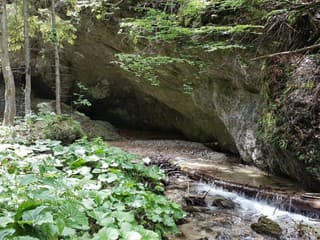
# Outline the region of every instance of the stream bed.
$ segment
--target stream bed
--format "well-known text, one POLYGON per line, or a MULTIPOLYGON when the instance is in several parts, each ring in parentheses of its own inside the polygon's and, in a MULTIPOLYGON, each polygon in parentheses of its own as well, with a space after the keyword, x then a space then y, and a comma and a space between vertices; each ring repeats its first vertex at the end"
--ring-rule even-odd
POLYGON ((286 211, 292 209, 291 200, 284 202, 283 194, 299 197, 305 193, 298 184, 289 180, 270 175, 254 167, 243 165, 237 157, 214 151, 201 144, 178 140, 135 140, 131 139, 118 142, 110 142, 109 144, 119 147, 131 153, 141 155, 148 162, 159 165, 166 171, 168 177, 166 191, 167 197, 183 206, 188 215, 184 221, 178 224, 181 233, 168 237, 169 240, 242 240, 279 239, 316 240, 320 239, 320 225, 318 209, 319 200, 315 201, 316 213, 312 209, 303 215, 286 211), (267 234, 259 234, 252 229, 251 225, 257 222, 263 215, 280 226, 282 234, 278 236, 267 234), (245 192, 241 192, 237 188, 223 187, 228 182, 241 187, 258 189, 257 194, 248 196, 245 192), (273 199, 263 197, 265 191, 273 194, 273 199), (195 201, 190 203, 190 197, 202 198, 201 202, 195 201), (227 204, 213 205, 215 201, 222 201, 227 204), (208 176, 219 180, 210 182, 208 176))
POLYGON ((166 193, 169 198, 185 206, 188 215, 185 222, 179 226, 182 233, 168 238, 171 240, 247 240, 271 239, 314 240, 320 239, 320 224, 319 220, 310 218, 299 214, 291 213, 273 206, 262 200, 251 199, 237 193, 228 191, 220 187, 214 185, 198 182, 183 176, 175 176, 170 178, 170 184, 166 193), (282 233, 280 237, 271 236, 256 233, 251 227, 262 215, 278 224, 282 228, 282 233), (189 196, 203 196, 206 195, 205 200, 206 205, 201 207, 195 206, 186 206, 185 198, 189 196), (223 206, 211 206, 217 197, 231 202, 233 207, 223 206), (188 182, 187 187, 185 182, 188 182))

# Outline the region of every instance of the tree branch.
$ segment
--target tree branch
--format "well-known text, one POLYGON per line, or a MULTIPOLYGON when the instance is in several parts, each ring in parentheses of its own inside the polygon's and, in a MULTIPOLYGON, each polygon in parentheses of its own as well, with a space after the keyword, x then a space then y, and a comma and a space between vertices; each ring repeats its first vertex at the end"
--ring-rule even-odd
POLYGON ((255 58, 252 58, 251 61, 254 61, 267 58, 271 58, 279 56, 295 54, 296 53, 304 52, 306 51, 320 48, 320 44, 316 44, 314 45, 313 45, 298 49, 290 51, 287 51, 275 53, 267 55, 260 56, 255 58))

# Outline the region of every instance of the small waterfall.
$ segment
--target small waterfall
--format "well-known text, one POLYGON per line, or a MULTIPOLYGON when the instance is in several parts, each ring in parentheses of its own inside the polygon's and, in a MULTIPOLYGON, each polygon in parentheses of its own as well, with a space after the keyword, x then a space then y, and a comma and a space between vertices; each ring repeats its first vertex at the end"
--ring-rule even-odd
MULTIPOLYGON (((320 220, 320 198, 315 194, 299 193, 278 191, 274 189, 265 188, 267 189, 253 187, 220 180, 208 179, 203 179, 207 183, 212 183, 211 185, 229 192, 236 193, 241 196, 260 202, 263 202, 274 207, 274 208, 285 211, 302 215, 311 218, 320 220)), ((201 177, 198 178, 201 179, 201 177)))
POLYGON ((228 191, 223 188, 218 186, 214 184, 209 185, 209 184, 200 183, 193 187, 193 192, 194 191, 200 194, 208 192, 208 196, 212 196, 217 195, 230 199, 239 205, 238 213, 253 218, 261 216, 266 216, 274 220, 281 221, 285 220, 290 221, 297 223, 304 223, 310 225, 315 225, 320 227, 320 215, 310 213, 306 216, 296 213, 292 206, 292 199, 276 194, 271 198, 264 199, 263 197, 264 195, 262 191, 257 193, 255 197, 250 198, 246 197, 244 193, 237 193, 228 191))

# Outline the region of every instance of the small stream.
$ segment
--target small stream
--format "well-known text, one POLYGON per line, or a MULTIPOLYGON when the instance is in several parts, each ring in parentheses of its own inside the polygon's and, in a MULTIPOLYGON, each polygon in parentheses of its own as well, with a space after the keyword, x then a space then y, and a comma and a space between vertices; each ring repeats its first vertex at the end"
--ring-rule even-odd
MULTIPOLYGON (((202 144, 180 140, 139 139, 135 136, 131 139, 109 143, 114 146, 119 147, 131 153, 140 155, 155 164, 167 170, 168 180, 168 185, 165 193, 167 197, 184 206, 188 214, 184 222, 180 223, 179 228, 181 233, 167 238, 171 240, 270 240, 274 239, 289 240, 320 240, 320 222, 319 205, 316 206, 315 211, 307 205, 301 205, 302 197, 305 193, 296 182, 274 176, 271 176, 256 168, 251 166, 242 165, 237 158, 208 148, 202 144), (282 233, 280 238, 256 233, 251 227, 263 215, 280 225, 282 233), (230 200, 236 207, 230 208, 212 206, 213 201, 216 196, 230 200), (188 205, 185 199, 191 196, 202 196, 206 194, 204 205, 188 205), (306 215, 297 214, 302 212, 306 215), (211 183, 211 184, 204 183, 203 181, 211 183)), ((316 194, 316 204, 320 204, 316 194)))
MULTIPOLYGON (((276 202, 274 203, 277 207, 265 200, 245 197, 242 193, 231 192, 213 184, 208 184, 191 180, 191 185, 184 190, 172 190, 167 193, 168 197, 179 202, 179 196, 205 196, 206 207, 195 207, 196 211, 190 210, 185 223, 179 226, 183 234, 168 239, 173 240, 264 240, 271 240, 275 239, 288 240, 320 240, 320 223, 319 219, 314 219, 300 214, 292 213, 282 209, 280 204, 276 202), (267 235, 256 233, 250 226, 257 222, 262 215, 278 224, 282 230, 282 234, 280 238, 267 235), (219 206, 213 206, 213 202, 216 197, 231 200, 234 204, 235 208, 226 208, 219 206)), ((175 184, 187 180, 182 176, 174 180, 175 184)), ((186 210, 193 209, 187 207, 186 210)))
MULTIPOLYGON (((227 191, 220 187, 214 185, 210 185, 202 183, 197 184, 199 185, 193 186, 193 190, 198 194, 202 194, 208 192, 208 196, 213 196, 218 195, 230 199, 234 202, 239 206, 238 210, 244 217, 248 217, 257 218, 261 216, 265 216, 275 221, 280 222, 286 222, 299 223, 314 226, 320 227, 320 220, 311 218, 314 216, 307 217, 302 215, 289 212, 282 209, 281 204, 278 208, 269 204, 265 201, 258 199, 250 199, 243 196, 237 193, 227 191)), ((276 206, 280 203, 275 202, 276 206)), ((214 207, 209 207, 214 210, 214 207)))

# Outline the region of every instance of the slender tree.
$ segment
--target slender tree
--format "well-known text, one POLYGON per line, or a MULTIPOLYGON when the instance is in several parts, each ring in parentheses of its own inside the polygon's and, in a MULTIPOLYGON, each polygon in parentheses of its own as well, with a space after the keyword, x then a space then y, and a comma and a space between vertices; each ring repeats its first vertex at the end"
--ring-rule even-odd
POLYGON ((60 65, 59 50, 59 46, 57 32, 56 22, 55 5, 55 0, 52 0, 52 35, 54 47, 55 63, 55 67, 56 93, 56 112, 57 114, 61 114, 61 88, 60 69, 60 65))
POLYGON ((27 0, 23 0, 23 6, 24 26, 24 38, 25 58, 25 116, 27 116, 31 114, 31 73, 30 54, 30 47, 29 26, 29 21, 28 23, 29 15, 28 7, 29 1, 27 0))
POLYGON ((11 67, 10 62, 9 54, 8 39, 7 17, 6 4, 6 0, 2 0, 1 3, 0 15, 1 23, 1 33, 0 37, 1 53, 1 57, 2 71, 5 84, 5 108, 4 112, 3 125, 9 126, 14 124, 14 120, 16 113, 15 85, 14 78, 11 67))

